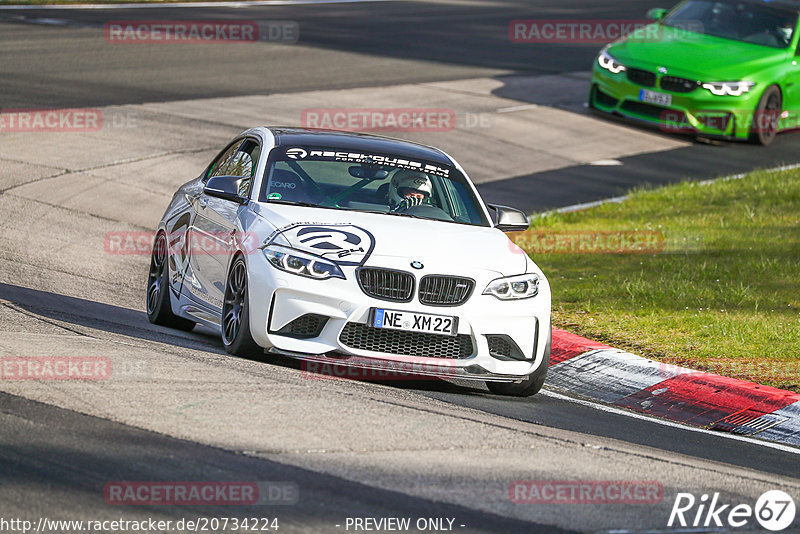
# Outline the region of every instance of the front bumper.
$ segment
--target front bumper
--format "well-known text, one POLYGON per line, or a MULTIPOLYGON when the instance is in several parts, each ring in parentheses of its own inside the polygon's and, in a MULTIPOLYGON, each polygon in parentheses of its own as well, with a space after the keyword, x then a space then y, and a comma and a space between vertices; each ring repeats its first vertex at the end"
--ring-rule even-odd
POLYGON ((595 62, 593 69, 589 102, 590 107, 602 111, 649 123, 658 126, 662 131, 670 133, 700 134, 705 136, 744 140, 748 138, 753 127, 754 115, 763 87, 756 86, 752 91, 741 96, 717 96, 700 86, 687 93, 671 92, 660 87, 662 76, 657 76, 657 81, 651 86, 640 85, 631 81, 626 71, 615 74, 603 69, 595 62), (643 102, 640 98, 641 90, 648 90, 671 95, 671 103, 668 107, 643 102))
MULTIPOLYGON (((469 299, 459 306, 431 306, 420 303, 416 293, 410 302, 395 302, 376 299, 365 294, 358 285, 354 269, 345 270, 346 279, 313 280, 279 271, 269 264, 260 252, 247 257, 250 279, 250 326, 253 339, 268 352, 305 360, 373 369, 409 369, 416 375, 512 382, 521 380, 549 361, 549 354, 545 354, 550 321, 550 289, 546 279, 540 275, 539 294, 533 298, 515 301, 503 301, 482 293, 487 284, 501 275, 488 271, 475 278, 475 287, 469 299), (384 342, 397 334, 371 327, 368 323, 373 307, 458 317, 457 336, 443 336, 434 334, 398 335, 403 342, 384 342), (286 326, 307 317, 318 318, 322 326, 316 329, 313 324, 300 337, 287 331, 286 326), (496 348, 490 349, 490 339, 494 342, 497 336, 503 336, 517 348, 513 357, 498 355, 496 348), (355 328, 366 342, 352 343, 353 335, 345 335, 355 328), (390 346, 399 347, 396 352, 381 352, 390 346), (370 336, 379 336, 384 341, 372 343, 370 336)), ((373 266, 410 272, 406 258, 373 257, 369 263, 373 266)), ((425 274, 443 273, 432 266, 424 272, 412 273, 418 280, 425 274)))

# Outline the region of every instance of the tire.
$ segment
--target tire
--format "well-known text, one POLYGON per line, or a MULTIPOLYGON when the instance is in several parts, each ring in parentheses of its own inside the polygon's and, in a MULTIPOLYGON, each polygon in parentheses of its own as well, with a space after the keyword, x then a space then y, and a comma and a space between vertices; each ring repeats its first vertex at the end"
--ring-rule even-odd
POLYGON ((146 297, 146 308, 149 321, 154 324, 191 332, 196 323, 176 315, 172 312, 169 285, 169 274, 166 235, 161 231, 156 238, 151 255, 151 262, 148 277, 146 297))
POLYGON ((486 384, 490 392, 497 395, 521 397, 529 397, 534 395, 540 391, 543 386, 550 364, 550 360, 552 336, 552 327, 550 327, 548 338, 543 358, 538 368, 520 383, 488 382, 486 384))
POLYGON ((765 146, 769 145, 775 138, 778 132, 778 128, 782 109, 782 97, 780 89, 776 85, 772 85, 765 90, 761 97, 753 115, 753 123, 751 127, 750 139, 753 143, 765 146))
POLYGON ((594 112, 597 111, 601 111, 595 106, 594 102, 596 95, 597 85, 592 85, 589 92, 587 104, 589 110, 594 112))
POLYGON ((221 325, 222 329, 222 338, 225 349, 229 354, 242 357, 250 357, 263 354, 263 349, 256 344, 251 335, 249 319, 249 297, 247 269, 243 256, 237 256, 232 263, 227 279, 222 311, 221 325))

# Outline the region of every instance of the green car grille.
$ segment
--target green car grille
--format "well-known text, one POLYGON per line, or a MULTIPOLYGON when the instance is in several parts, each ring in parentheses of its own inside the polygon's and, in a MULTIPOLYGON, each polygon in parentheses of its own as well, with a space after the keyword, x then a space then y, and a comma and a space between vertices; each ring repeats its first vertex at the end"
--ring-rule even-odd
POLYGON ((665 90, 677 93, 689 93, 700 87, 700 82, 684 78, 672 76, 663 76, 660 80, 660 87, 665 90))

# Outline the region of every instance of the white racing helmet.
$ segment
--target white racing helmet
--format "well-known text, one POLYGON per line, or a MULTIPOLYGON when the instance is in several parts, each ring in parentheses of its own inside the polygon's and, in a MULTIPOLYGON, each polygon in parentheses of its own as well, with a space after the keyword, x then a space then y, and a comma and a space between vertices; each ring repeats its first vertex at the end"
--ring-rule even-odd
POLYGON ((390 182, 388 194, 391 205, 396 206, 407 200, 410 197, 421 197, 421 202, 428 202, 432 193, 432 183, 429 177, 424 172, 402 169, 396 171, 390 182))

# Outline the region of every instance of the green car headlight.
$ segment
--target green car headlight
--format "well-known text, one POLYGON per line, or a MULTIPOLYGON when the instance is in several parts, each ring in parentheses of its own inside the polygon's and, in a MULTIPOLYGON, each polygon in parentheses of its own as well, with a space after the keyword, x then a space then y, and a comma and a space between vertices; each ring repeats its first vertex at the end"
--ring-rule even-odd
POLYGON ((483 293, 486 295, 492 295, 501 300, 510 300, 523 299, 535 297, 538 293, 539 276, 534 274, 521 275, 497 279, 489 283, 483 293))
POLYGON ((625 71, 626 67, 620 63, 603 49, 598 56, 598 63, 602 68, 607 70, 615 74, 625 71))
POLYGON ((263 248, 263 252, 270 263, 278 269, 286 272, 314 279, 321 280, 332 278, 346 278, 338 265, 330 261, 320 257, 297 250, 277 245, 269 245, 263 248))
POLYGON ((750 90, 755 84, 754 82, 746 81, 739 81, 737 82, 711 82, 703 83, 702 87, 708 90, 713 94, 719 96, 740 96, 750 91, 750 90))

